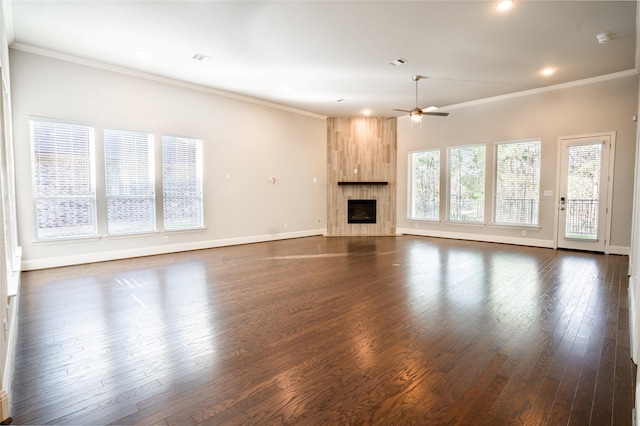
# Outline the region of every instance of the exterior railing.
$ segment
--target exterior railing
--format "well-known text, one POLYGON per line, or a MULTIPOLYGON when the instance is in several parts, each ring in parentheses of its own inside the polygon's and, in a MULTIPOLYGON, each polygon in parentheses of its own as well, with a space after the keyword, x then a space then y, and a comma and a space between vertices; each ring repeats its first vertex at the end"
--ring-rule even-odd
POLYGON ((459 221, 470 221, 474 222, 483 221, 484 215, 484 198, 480 199, 471 199, 451 201, 449 207, 449 216, 450 220, 459 221))
POLYGON ((566 215, 565 238, 593 239, 597 238, 598 223, 599 199, 569 199, 566 203, 566 215))
POLYGON ((523 224, 534 225, 538 224, 539 203, 537 199, 527 198, 505 198, 499 200, 496 207, 495 216, 495 223, 518 224, 523 224))

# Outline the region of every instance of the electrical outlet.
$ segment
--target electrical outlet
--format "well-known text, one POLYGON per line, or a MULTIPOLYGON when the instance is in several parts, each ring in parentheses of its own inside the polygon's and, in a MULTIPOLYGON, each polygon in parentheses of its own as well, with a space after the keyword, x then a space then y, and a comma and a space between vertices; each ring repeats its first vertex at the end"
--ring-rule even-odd
POLYGON ((286 222, 284 225, 284 229, 287 229, 288 228, 288 224, 286 222))
POLYGON ((164 238, 164 242, 166 243, 170 242, 170 237, 167 235, 165 235, 164 238))
POLYGON ((523 237, 527 235, 527 231, 526 230, 522 230, 522 233, 521 234, 523 237))

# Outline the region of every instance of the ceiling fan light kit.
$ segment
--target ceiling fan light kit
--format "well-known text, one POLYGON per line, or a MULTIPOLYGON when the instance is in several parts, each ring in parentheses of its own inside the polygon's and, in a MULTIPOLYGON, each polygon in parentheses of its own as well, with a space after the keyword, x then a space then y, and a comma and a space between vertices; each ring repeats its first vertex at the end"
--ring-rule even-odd
POLYGON ((394 111, 408 112, 412 124, 415 123, 420 123, 421 127, 422 117, 426 115, 446 117, 450 113, 440 112, 433 112, 437 107, 432 106, 424 108, 418 107, 418 81, 426 77, 419 75, 413 75, 412 78, 415 83, 415 106, 412 110, 394 109, 394 111))
POLYGON ((610 33, 606 32, 604 32, 596 35, 597 40, 599 44, 605 44, 610 41, 611 38, 610 33))

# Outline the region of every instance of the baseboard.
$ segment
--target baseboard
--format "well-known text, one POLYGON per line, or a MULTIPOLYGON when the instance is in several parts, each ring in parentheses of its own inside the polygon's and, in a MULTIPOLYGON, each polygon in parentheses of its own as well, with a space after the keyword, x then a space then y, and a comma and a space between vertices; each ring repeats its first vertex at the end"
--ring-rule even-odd
POLYGON ((22 261, 22 270, 26 271, 107 261, 164 254, 220 247, 255 243, 322 235, 326 234, 326 229, 320 229, 316 230, 312 230, 273 234, 260 235, 214 240, 210 240, 179 244, 166 244, 161 246, 157 246, 95 253, 88 253, 83 255, 79 255, 22 261))
POLYGON ((2 419, 0 423, 3 425, 12 423, 12 419, 9 408, 9 399, 8 394, 4 390, 0 390, 0 419, 2 419))
POLYGON ((629 319, 629 334, 630 342, 631 358, 633 362, 637 365, 639 360, 638 359, 638 343, 636 337, 637 311, 635 289, 636 286, 634 276, 630 277, 629 278, 628 297, 629 319))
POLYGON ((552 240, 546 240, 529 238, 509 237, 490 235, 453 232, 440 231, 423 229, 397 228, 397 233, 407 235, 413 235, 433 237, 454 239, 498 243, 548 248, 554 248, 554 244, 552 240))
POLYGON ((630 253, 630 247, 619 246, 615 246, 611 245, 613 246, 609 246, 608 254, 620 255, 624 255, 628 256, 630 253))
POLYGON ((19 293, 19 285, 20 273, 18 272, 13 274, 18 276, 16 286, 16 293, 9 296, 7 305, 8 313, 8 330, 6 346, 6 355, 4 367, 0 392, 0 424, 8 424, 12 422, 10 409, 13 387, 13 381, 15 369, 15 358, 17 343, 17 320, 19 293))

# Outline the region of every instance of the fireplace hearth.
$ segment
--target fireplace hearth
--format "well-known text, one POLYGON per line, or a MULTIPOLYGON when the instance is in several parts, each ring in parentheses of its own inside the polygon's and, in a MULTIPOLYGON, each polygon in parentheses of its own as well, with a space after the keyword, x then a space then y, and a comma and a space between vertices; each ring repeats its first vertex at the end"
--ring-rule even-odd
POLYGON ((377 200, 373 199, 369 200, 358 200, 348 199, 348 223, 353 224, 376 224, 377 208, 377 200))

